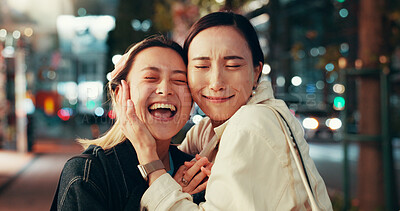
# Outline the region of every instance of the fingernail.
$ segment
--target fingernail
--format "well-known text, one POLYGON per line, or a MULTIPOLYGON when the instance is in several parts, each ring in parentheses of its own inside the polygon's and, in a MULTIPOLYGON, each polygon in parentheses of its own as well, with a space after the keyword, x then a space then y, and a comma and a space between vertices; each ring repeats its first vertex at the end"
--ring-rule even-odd
POLYGON ((133 104, 131 100, 127 100, 127 104, 128 106, 132 106, 133 104))

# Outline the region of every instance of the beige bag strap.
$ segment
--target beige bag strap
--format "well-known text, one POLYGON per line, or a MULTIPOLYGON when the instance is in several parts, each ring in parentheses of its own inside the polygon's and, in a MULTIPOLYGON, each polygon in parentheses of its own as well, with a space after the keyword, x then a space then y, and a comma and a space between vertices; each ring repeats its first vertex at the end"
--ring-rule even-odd
MULTIPOLYGON (((291 141, 290 136, 285 126, 285 124, 282 119, 283 118, 279 112, 274 108, 270 106, 267 105, 274 113, 278 120, 280 126, 285 136, 285 138, 289 146, 291 153, 294 158, 296 166, 300 174, 303 184, 305 188, 313 211, 320 211, 320 209, 317 204, 313 194, 311 188, 310 184, 309 184, 305 173, 299 160, 299 156, 297 155, 296 150, 294 147, 296 145, 295 143, 291 141)), ((289 127, 289 125, 286 126, 289 127)))

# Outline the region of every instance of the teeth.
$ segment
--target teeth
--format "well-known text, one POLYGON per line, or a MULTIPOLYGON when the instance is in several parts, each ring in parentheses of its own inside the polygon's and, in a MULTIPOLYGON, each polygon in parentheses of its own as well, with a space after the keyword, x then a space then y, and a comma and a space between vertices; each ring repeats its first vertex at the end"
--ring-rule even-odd
POLYGON ((156 103, 150 106, 151 111, 152 110, 159 109, 159 108, 166 109, 170 109, 172 111, 176 111, 176 107, 174 105, 170 104, 158 103, 156 103))

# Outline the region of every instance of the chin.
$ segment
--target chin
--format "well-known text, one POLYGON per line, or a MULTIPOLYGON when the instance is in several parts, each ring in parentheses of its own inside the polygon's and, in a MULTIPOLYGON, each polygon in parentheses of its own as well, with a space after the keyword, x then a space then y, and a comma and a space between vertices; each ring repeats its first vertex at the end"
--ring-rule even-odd
POLYGON ((153 137, 157 140, 170 140, 173 136, 179 132, 179 130, 174 133, 175 130, 166 128, 162 128, 161 130, 159 127, 157 131, 157 129, 153 130, 150 130, 151 133, 153 137))
POLYGON ((217 111, 212 111, 208 113, 209 112, 204 112, 208 115, 206 116, 209 116, 211 120, 216 121, 225 121, 231 117, 234 113, 230 114, 229 112, 229 114, 225 113, 222 113, 221 110, 215 110, 217 111))

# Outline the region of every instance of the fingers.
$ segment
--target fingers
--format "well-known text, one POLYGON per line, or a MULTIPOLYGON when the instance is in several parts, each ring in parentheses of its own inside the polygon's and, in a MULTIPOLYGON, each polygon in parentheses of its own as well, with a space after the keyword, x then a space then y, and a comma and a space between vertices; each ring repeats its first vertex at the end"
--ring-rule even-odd
POLYGON ((174 180, 183 187, 187 185, 182 184, 182 180, 184 173, 185 170, 186 172, 187 168, 185 165, 181 165, 177 171, 174 176, 174 180))
POLYGON ((211 174, 211 167, 210 169, 203 167, 201 167, 201 172, 202 172, 209 177, 211 174))
POLYGON ((195 190, 202 182, 207 176, 206 174, 200 171, 199 173, 195 175, 186 187, 183 187, 183 191, 186 192, 191 192, 195 190))
POLYGON ((121 82, 122 90, 120 104, 121 102, 123 120, 124 120, 123 124, 129 124, 131 125, 136 122, 136 113, 135 108, 133 102, 130 98, 130 95, 129 86, 125 80, 121 80, 121 82))
POLYGON ((117 106, 118 119, 122 122, 124 122, 124 119, 125 115, 123 115, 122 99, 122 85, 119 85, 117 97, 117 101, 116 103, 122 106, 117 106))
POLYGON ((200 192, 206 189, 206 188, 208 181, 206 181, 197 187, 196 188, 196 189, 188 193, 192 195, 200 192))
POLYGON ((199 159, 194 165, 185 172, 184 177, 187 181, 191 181, 194 176, 199 172, 201 167, 206 165, 210 163, 206 157, 202 157, 204 158, 199 159))
POLYGON ((184 164, 187 168, 188 169, 192 167, 196 162, 197 161, 185 161, 184 164))
POLYGON ((198 154, 195 155, 196 160, 199 160, 203 157, 198 154))
POLYGON ((129 100, 129 94, 127 92, 127 88, 128 90, 126 82, 123 80, 121 80, 122 91, 122 95, 121 98, 122 96, 121 103, 122 109, 126 111, 127 103, 128 98, 129 100))
POLYGON ((195 190, 207 176, 207 174, 200 171, 201 167, 206 166, 210 163, 206 157, 205 157, 195 162, 194 161, 188 162, 185 163, 185 166, 192 166, 183 172, 183 176, 180 183, 183 188, 182 190, 185 192, 191 192, 195 190))

